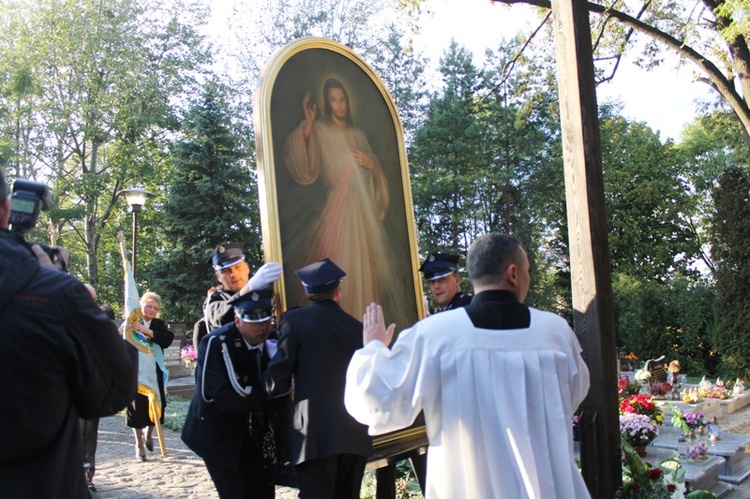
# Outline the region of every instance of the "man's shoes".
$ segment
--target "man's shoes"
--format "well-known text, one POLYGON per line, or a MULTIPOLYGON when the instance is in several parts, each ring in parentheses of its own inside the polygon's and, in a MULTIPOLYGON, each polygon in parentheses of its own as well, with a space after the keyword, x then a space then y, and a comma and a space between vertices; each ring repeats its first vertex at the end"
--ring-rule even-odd
POLYGON ((88 489, 94 492, 96 492, 97 489, 92 480, 87 480, 87 485, 88 489))
POLYGON ((154 447, 152 438, 148 437, 145 443, 146 448, 151 452, 155 451, 154 450, 154 447))

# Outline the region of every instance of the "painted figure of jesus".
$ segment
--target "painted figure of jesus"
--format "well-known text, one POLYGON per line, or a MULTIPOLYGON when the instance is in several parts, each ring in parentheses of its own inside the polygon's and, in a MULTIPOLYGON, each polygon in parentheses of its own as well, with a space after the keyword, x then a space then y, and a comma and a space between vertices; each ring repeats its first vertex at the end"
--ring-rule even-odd
MULTIPOLYGON (((284 140, 284 162, 291 176, 299 185, 309 185, 321 177, 327 191, 325 204, 306 240, 296 248, 297 257, 306 264, 328 258, 335 262, 347 273, 341 305, 344 310, 355 317, 362 317, 367 305, 373 301, 394 299, 405 290, 388 289, 390 276, 389 253, 382 221, 389 208, 389 189, 386 177, 364 131, 354 125, 348 93, 339 79, 330 78, 325 81, 323 89, 323 116, 319 117, 316 103, 311 103, 312 95, 310 91, 305 92, 302 102, 305 118, 284 140)), ((290 307, 305 304, 303 296, 291 298, 290 307)))

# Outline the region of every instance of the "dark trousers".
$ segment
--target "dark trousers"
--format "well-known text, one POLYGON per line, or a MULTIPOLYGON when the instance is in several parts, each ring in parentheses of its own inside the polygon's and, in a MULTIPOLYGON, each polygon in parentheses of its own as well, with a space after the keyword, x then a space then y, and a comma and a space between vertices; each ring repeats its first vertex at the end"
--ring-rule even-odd
POLYGON ((97 446, 99 418, 94 418, 92 419, 79 419, 79 427, 82 439, 83 449, 83 459, 84 463, 88 463, 89 467, 86 469, 85 474, 88 480, 92 480, 95 473, 95 454, 97 446))
MULTIPOLYGON (((376 470, 376 499, 396 499, 396 494, 395 484, 396 476, 396 463, 394 462, 376 470)), ((426 480, 426 453, 421 455, 417 449, 408 453, 405 457, 410 459, 411 465, 423 493, 425 492, 426 480)))
POLYGON ((337 454, 323 458, 308 460, 296 466, 297 476, 299 481, 300 499, 359 499, 362 480, 368 457, 348 454, 337 454))
POLYGON ((207 469, 221 499, 273 499, 275 494, 275 487, 270 481, 261 453, 252 441, 247 437, 243 444, 240 461, 239 469, 232 469, 216 463, 210 463, 204 460, 207 469))

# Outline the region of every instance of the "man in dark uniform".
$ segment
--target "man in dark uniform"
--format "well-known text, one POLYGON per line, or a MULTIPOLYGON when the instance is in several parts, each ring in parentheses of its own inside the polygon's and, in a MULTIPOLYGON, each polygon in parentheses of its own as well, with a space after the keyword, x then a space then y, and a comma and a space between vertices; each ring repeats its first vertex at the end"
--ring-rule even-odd
POLYGON ((269 477, 262 447, 266 426, 267 395, 261 382, 261 374, 276 350, 276 340, 269 340, 273 310, 272 290, 259 290, 238 296, 228 304, 233 307, 234 321, 213 331, 202 339, 198 348, 196 385, 182 433, 182 440, 202 458, 221 498, 273 498, 275 488, 269 477))
POLYGON ((203 306, 204 317, 209 331, 235 321, 230 301, 251 291, 263 289, 279 279, 282 272, 282 266, 275 262, 268 262, 259 268, 253 277, 249 278, 250 270, 243 251, 245 243, 232 243, 217 246, 209 260, 221 285, 210 290, 203 306))
POLYGON ((291 310, 281 316, 278 352, 269 365, 265 375, 265 385, 268 393, 276 396, 288 393, 292 388, 292 376, 294 376, 294 422, 293 451, 301 499, 325 498, 359 498, 361 483, 367 459, 371 452, 371 440, 367 432, 367 427, 356 422, 344 407, 344 394, 346 370, 353 352, 362 347, 362 323, 344 312, 339 305, 342 293, 340 282, 345 273, 330 260, 325 259, 295 271, 313 305, 291 310))
POLYGON ((459 256, 455 255, 439 253, 431 253, 427 258, 419 269, 423 274, 424 278, 428 283, 429 289, 435 301, 441 309, 437 312, 463 307, 467 305, 471 302, 472 296, 466 294, 461 291, 461 282, 460 277, 457 273, 459 256))

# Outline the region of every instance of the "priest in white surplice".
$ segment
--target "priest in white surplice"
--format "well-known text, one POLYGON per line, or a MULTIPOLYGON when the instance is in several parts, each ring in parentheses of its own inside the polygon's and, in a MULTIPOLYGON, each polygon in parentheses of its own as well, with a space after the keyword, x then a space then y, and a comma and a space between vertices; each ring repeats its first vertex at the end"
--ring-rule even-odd
POLYGON ((364 316, 364 347, 355 353, 348 368, 345 402, 348 411, 375 435, 407 427, 423 409, 429 443, 426 498, 459 498, 589 498, 589 493, 574 461, 571 419, 574 411, 588 393, 590 380, 578 340, 564 318, 523 305, 530 283, 528 258, 519 241, 508 235, 490 234, 478 238, 469 248, 467 264, 475 295, 469 306, 428 317, 400 335, 390 351, 387 347, 394 333, 393 324, 386 329, 380 305, 370 304, 364 316))

